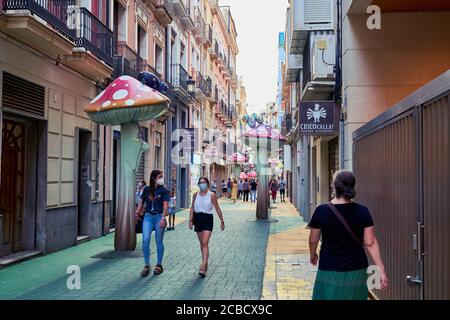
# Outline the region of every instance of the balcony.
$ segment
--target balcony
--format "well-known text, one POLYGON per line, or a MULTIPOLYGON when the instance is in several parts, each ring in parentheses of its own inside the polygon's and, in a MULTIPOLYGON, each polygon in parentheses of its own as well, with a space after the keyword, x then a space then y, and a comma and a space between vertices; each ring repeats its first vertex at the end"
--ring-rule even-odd
POLYGON ((218 53, 219 47, 217 42, 216 40, 212 42, 215 44, 209 48, 209 52, 211 57, 214 61, 218 58, 218 53))
POLYGON ((231 68, 230 73, 230 79, 231 85, 233 89, 237 89, 238 87, 238 79, 237 74, 235 70, 236 69, 231 68))
POLYGON ((213 14, 218 14, 219 10, 220 10, 219 1, 220 0, 209 0, 210 7, 213 14))
POLYGON ((210 86, 208 89, 208 84, 206 80, 200 72, 196 72, 196 84, 195 97, 200 101, 205 101, 207 98, 207 94, 212 92, 210 86))
POLYGON ((113 32, 108 28, 86 8, 81 7, 79 14, 79 24, 76 29, 76 38, 75 42, 77 47, 87 49, 111 66, 113 65, 113 32))
POLYGON ((175 14, 174 10, 173 1, 171 0, 153 0, 154 9, 154 13, 156 18, 161 25, 166 26, 170 24, 173 20, 173 18, 175 14))
POLYGON ((4 23, 0 25, 1 31, 42 53, 54 59, 58 59, 64 64, 91 79, 97 81, 110 77, 114 63, 113 54, 113 33, 86 9, 75 6, 76 0, 49 0, 45 1, 31 0, 5 0, 3 8, 5 12, 4 23))
POLYGON ((210 24, 205 24, 204 27, 203 34, 203 45, 207 48, 211 47, 213 40, 213 32, 212 28, 210 24))
POLYGON ((195 26, 194 24, 193 17, 193 13, 192 0, 172 0, 172 1, 174 8, 175 15, 179 17, 180 21, 181 24, 185 31, 186 30, 193 30, 195 26))
POLYGON ((217 103, 218 97, 218 89, 215 85, 213 90, 213 86, 212 79, 209 77, 207 77, 207 80, 206 80, 211 89, 211 91, 209 95, 207 95, 207 100, 211 102, 211 104, 213 104, 217 103))
POLYGON ((177 97, 186 102, 190 102, 192 99, 191 95, 188 92, 187 84, 189 79, 189 74, 181 64, 172 64, 171 66, 170 83, 172 84, 174 93, 178 96, 177 97))
POLYGON ((216 114, 219 119, 223 121, 226 121, 227 117, 227 107, 224 100, 222 99, 220 99, 217 104, 216 109, 216 114))
POLYGON ((196 6, 194 8, 194 20, 195 18, 194 27, 194 34, 197 40, 197 41, 201 42, 203 40, 204 34, 205 22, 201 12, 200 7, 196 6))
POLYGON ((153 67, 148 64, 146 60, 133 50, 124 42, 119 42, 115 49, 114 68, 113 79, 123 75, 128 75, 137 78, 140 72, 145 71, 151 72, 158 77, 161 78, 161 74, 158 73, 153 67))

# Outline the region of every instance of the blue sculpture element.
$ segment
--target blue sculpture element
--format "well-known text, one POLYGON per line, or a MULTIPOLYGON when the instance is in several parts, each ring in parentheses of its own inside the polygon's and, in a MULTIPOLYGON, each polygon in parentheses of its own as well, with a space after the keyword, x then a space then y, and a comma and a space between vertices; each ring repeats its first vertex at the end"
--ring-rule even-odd
POLYGON ((258 125, 262 124, 263 122, 263 120, 261 116, 255 113, 254 113, 250 115, 247 114, 243 116, 242 121, 246 123, 250 128, 254 128, 258 125))
POLYGON ((141 71, 138 76, 138 80, 144 84, 154 89, 159 91, 160 85, 160 81, 161 81, 157 76, 150 72, 146 71, 141 71))
POLYGON ((161 80, 159 84, 159 86, 158 91, 163 94, 166 94, 168 91, 168 86, 165 82, 161 80))

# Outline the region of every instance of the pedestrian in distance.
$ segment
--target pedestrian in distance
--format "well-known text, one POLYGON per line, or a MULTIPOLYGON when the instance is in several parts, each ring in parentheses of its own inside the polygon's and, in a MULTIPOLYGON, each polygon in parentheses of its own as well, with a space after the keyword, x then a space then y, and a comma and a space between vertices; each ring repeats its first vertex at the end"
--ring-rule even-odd
POLYGON ((286 183, 282 175, 278 181, 278 187, 280 194, 280 198, 281 202, 286 202, 285 199, 286 187, 286 183))
POLYGON ((135 202, 136 207, 138 206, 141 198, 142 193, 146 185, 146 183, 144 179, 143 181, 138 184, 135 195, 136 195, 135 202))
POLYGON ((227 197, 230 198, 231 196, 232 186, 233 182, 232 182, 231 178, 229 178, 227 184, 227 197))
POLYGON ((170 197, 168 210, 169 218, 169 225, 167 229, 169 231, 174 231, 175 229, 175 224, 176 204, 176 198, 174 190, 173 189, 170 193, 170 197))
POLYGON ((271 192, 271 196, 274 204, 276 201, 278 189, 278 185, 277 180, 273 177, 269 185, 269 188, 271 192))
POLYGON ((235 178, 232 183, 231 190, 231 199, 233 200, 233 204, 234 202, 235 204, 238 197, 238 190, 239 186, 237 181, 235 178))
POLYGON ((163 242, 164 232, 167 225, 166 216, 167 218, 170 198, 168 189, 164 185, 163 171, 156 169, 151 172, 149 184, 143 191, 139 205, 135 213, 138 214, 144 205, 146 206, 142 229, 143 236, 142 245, 144 257, 144 268, 141 273, 141 277, 146 277, 150 271, 150 240, 152 232, 155 231, 155 237, 157 253, 157 263, 153 273, 157 276, 163 272, 162 262, 164 253, 164 246, 163 242))
POLYGON ((223 197, 227 197, 227 182, 224 181, 226 180, 222 180, 222 195, 223 197))
POLYGON ((194 194, 190 210, 189 225, 190 230, 194 227, 194 230, 197 234, 200 244, 202 257, 202 261, 198 272, 201 277, 205 277, 208 269, 209 249, 209 241, 212 234, 214 222, 213 216, 214 208, 220 220, 221 230, 224 231, 225 225, 222 212, 219 206, 216 195, 209 190, 210 185, 209 181, 206 177, 202 177, 198 180, 198 184, 200 191, 194 194))
POLYGON ((249 198, 250 188, 250 183, 249 185, 248 179, 246 179, 243 184, 243 200, 244 202, 248 202, 249 198))
POLYGON ((217 194, 217 182, 218 181, 214 180, 211 185, 211 192, 214 192, 212 193, 217 194))
POLYGON ((251 183, 250 184, 250 199, 251 203, 252 203, 256 202, 256 198, 257 188, 258 184, 255 179, 252 179, 251 183))
POLYGON ((238 199, 241 199, 243 192, 243 184, 242 180, 239 180, 238 187, 238 199))
POLYGON ((378 242, 374 230, 374 223, 368 208, 353 201, 356 194, 355 187, 356 181, 355 177, 351 171, 341 170, 334 174, 333 180, 335 197, 330 201, 317 207, 309 224, 310 232, 309 240, 310 254, 310 262, 314 265, 319 264, 313 291, 313 300, 368 300, 367 274, 368 262, 365 250, 367 250, 378 270, 378 274, 381 285, 379 289, 383 290, 388 287, 388 279, 380 253, 378 242), (317 245, 322 238, 320 259, 317 254, 317 245))

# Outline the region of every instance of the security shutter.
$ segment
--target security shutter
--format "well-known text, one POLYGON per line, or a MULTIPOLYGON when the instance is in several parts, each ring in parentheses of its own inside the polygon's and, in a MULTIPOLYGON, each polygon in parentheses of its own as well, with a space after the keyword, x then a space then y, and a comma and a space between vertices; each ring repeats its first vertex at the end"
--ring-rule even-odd
POLYGON ((36 84, 6 72, 3 72, 3 79, 2 84, 3 90, 2 99, 3 107, 6 108, 23 112, 41 117, 45 117, 45 87, 36 84))

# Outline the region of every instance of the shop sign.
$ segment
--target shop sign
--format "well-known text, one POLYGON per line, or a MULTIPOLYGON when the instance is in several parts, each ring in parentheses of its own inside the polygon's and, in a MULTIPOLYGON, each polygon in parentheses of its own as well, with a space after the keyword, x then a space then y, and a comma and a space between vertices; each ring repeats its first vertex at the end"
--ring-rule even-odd
POLYGON ((321 136, 334 135, 336 132, 336 122, 335 101, 309 101, 305 102, 301 101, 299 107, 300 118, 299 129, 299 135, 316 136, 321 136))

